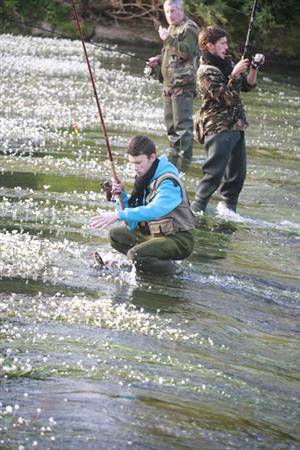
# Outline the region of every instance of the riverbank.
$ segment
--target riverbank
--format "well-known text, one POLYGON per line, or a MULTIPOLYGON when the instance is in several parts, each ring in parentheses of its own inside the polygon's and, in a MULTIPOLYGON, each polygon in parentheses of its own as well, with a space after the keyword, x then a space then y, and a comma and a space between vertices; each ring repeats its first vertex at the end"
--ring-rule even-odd
POLYGON ((157 30, 152 27, 137 26, 133 28, 125 24, 117 24, 113 26, 108 26, 100 24, 96 24, 94 32, 94 40, 101 41, 101 39, 105 39, 117 43, 130 44, 146 46, 150 45, 155 46, 160 46, 161 44, 157 30))
MULTIPOLYGON (((81 20, 81 27, 86 41, 92 40, 98 42, 104 39, 112 43, 132 44, 146 46, 150 44, 156 46, 160 46, 161 42, 157 31, 152 23, 143 23, 142 21, 134 23, 131 22, 127 23, 108 20, 98 19, 94 16, 93 20, 81 20)), ((75 22, 60 22, 55 26, 51 24, 46 20, 31 20, 15 15, 9 16, 0 14, 0 22, 3 33, 19 35, 30 35, 38 37, 57 37, 74 39, 78 39, 78 31, 75 22)))
MULTIPOLYGON (((106 41, 113 44, 132 45, 138 46, 144 48, 150 47, 160 49, 161 43, 157 30, 159 23, 164 23, 163 16, 155 21, 139 19, 131 20, 121 20, 105 15, 102 10, 103 6, 98 5, 96 9, 91 8, 85 11, 79 12, 80 16, 82 31, 86 41, 92 41, 97 42, 106 41)), ((44 37, 60 37, 74 39, 78 39, 78 32, 70 4, 64 4, 65 10, 58 9, 55 17, 48 14, 36 14, 34 18, 30 15, 20 15, 14 11, 4 12, 0 9, 0 22, 2 33, 6 33, 20 35, 28 35, 44 37)), ((295 45, 293 42, 298 42, 297 36, 294 36, 292 32, 288 39, 282 40, 276 35, 273 36, 272 41, 262 37, 260 41, 253 47, 253 52, 259 51, 264 53, 268 62, 285 66, 292 65, 296 67, 300 67, 300 53, 294 49, 295 45)), ((239 42, 231 38, 231 52, 238 57, 243 49, 243 42, 239 42)), ((64 2, 60 2, 60 9, 64 2)))

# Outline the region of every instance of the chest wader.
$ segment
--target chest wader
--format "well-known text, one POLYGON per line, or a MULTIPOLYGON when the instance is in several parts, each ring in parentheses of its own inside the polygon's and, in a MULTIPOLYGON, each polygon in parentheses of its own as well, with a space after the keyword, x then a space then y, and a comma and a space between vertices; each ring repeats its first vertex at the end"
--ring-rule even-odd
POLYGON ((193 102, 195 95, 195 88, 186 88, 181 90, 180 94, 177 93, 169 95, 163 94, 163 98, 164 118, 170 147, 167 152, 169 160, 180 169, 187 168, 192 159, 193 151, 193 102))
POLYGON ((203 166, 203 176, 198 185, 195 196, 195 201, 191 204, 193 211, 205 211, 208 202, 212 194, 221 186, 220 193, 225 203, 227 208, 236 211, 237 202, 245 180, 246 174, 246 151, 244 131, 226 131, 205 137, 205 145, 207 153, 207 158, 203 166))
MULTIPOLYGON (((153 200, 160 183, 167 179, 171 178, 174 184, 179 184, 182 190, 183 196, 183 202, 169 214, 161 218, 166 224, 170 218, 174 221, 174 226, 176 230, 175 235, 171 229, 171 235, 165 235, 157 232, 155 236, 149 234, 143 234, 136 230, 132 231, 126 226, 115 227, 110 230, 109 236, 111 244, 115 249, 122 253, 127 255, 132 264, 140 271, 161 274, 173 274, 177 272, 179 267, 174 260, 181 260, 186 258, 191 254, 194 244, 194 240, 192 230, 194 227, 194 217, 190 209, 184 188, 180 180, 172 174, 168 173, 157 179, 152 186, 152 190, 147 199, 149 201, 153 200)), ((162 231, 161 226, 161 220, 153 221, 154 229, 162 231)))
POLYGON ((169 160, 175 164, 178 168, 183 168, 182 165, 188 166, 192 158, 193 136, 193 100, 195 96, 195 84, 196 74, 199 62, 198 36, 199 30, 196 24, 185 16, 181 25, 174 27, 169 27, 170 38, 176 39, 176 43, 167 41, 162 53, 162 72, 164 88, 163 91, 163 100, 164 118, 170 145, 168 152, 169 160), (192 57, 183 59, 176 47, 184 43, 188 47, 192 57))

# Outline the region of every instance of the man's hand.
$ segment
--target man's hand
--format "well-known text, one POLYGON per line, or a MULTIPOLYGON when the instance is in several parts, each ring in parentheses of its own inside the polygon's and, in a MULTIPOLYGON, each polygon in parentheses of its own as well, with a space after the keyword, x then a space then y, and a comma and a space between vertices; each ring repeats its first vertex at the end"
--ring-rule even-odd
POLYGON ((116 212, 104 212, 92 218, 91 222, 91 226, 94 228, 104 229, 110 225, 118 220, 118 213, 116 212))
POLYGON ((160 64, 161 62, 160 56, 153 56, 155 57, 151 57, 147 60, 147 64, 151 66, 152 67, 154 67, 160 64))
POLYGON ((169 34, 168 29, 164 27, 160 26, 159 25, 158 33, 159 31, 160 38, 164 41, 167 37, 169 34))
POLYGON ((231 73, 231 78, 238 79, 247 69, 249 65, 249 60, 247 59, 241 59, 234 67, 231 73))
POLYGON ((119 182, 115 180, 114 179, 112 183, 112 187, 113 193, 114 195, 121 194, 124 189, 124 188, 123 184, 121 180, 119 180, 119 182))

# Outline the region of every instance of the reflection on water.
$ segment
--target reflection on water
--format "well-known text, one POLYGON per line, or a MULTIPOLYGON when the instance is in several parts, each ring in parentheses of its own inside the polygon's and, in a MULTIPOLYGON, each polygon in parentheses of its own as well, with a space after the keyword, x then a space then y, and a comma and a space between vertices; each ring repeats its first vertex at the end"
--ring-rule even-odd
MULTIPOLYGON (((245 97, 251 127, 247 132, 249 152, 249 171, 238 213, 230 217, 216 210, 218 195, 214 197, 205 217, 197 217, 195 252, 183 264, 183 274, 173 278, 134 274, 124 256, 116 254, 107 244, 107 231, 93 231, 88 224, 96 210, 106 210, 113 207, 99 190, 101 182, 110 177, 110 170, 80 43, 76 42, 2 35, 0 39, 1 62, 0 167, 0 205, 1 217, 0 246, 0 374, 0 449, 60 449, 64 448, 111 449, 297 449, 300 445, 299 430, 299 275, 300 220, 299 203, 299 136, 298 131, 299 91, 293 73, 286 79, 265 69, 260 73, 259 89, 245 97), (97 248, 107 264, 103 270, 93 266, 92 255, 97 248), (79 125, 78 136, 71 125, 75 120, 79 125)), ((127 139, 138 132, 149 133, 156 140, 160 154, 167 145, 163 124, 159 83, 143 78, 141 62, 122 54, 88 46, 115 157, 117 168, 129 189, 132 185, 132 175, 125 159, 127 139)), ((195 144, 194 161, 183 178, 192 197, 204 157, 203 148, 195 144)))

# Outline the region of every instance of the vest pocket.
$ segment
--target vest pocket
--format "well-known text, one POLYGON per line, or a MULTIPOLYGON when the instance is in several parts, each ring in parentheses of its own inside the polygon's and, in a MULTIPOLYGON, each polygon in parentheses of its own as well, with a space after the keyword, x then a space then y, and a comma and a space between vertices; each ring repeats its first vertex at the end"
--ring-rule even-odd
POLYGON ((171 218, 164 218, 166 219, 162 219, 148 222, 149 229, 152 236, 158 236, 162 235, 166 236, 175 235, 176 233, 175 225, 174 224, 174 220, 171 218))

